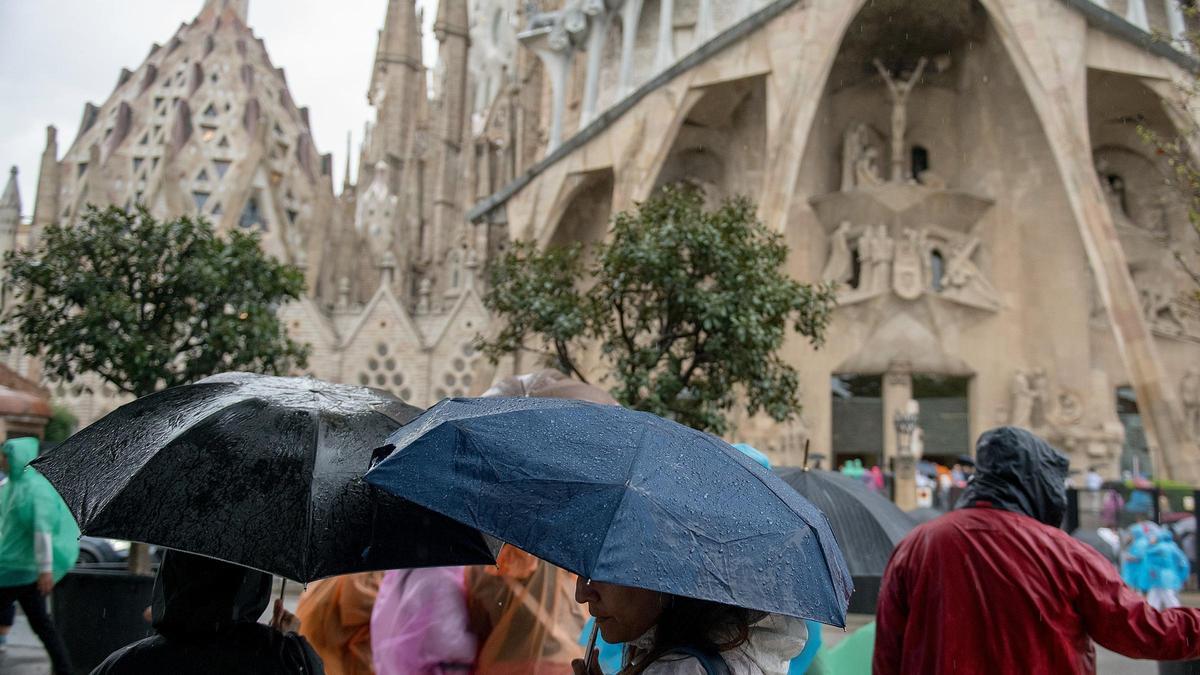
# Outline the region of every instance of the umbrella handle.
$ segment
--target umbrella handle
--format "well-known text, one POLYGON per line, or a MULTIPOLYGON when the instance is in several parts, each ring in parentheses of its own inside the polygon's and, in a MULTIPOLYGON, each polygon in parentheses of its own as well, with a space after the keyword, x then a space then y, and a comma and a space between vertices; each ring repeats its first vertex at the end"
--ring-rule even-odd
POLYGON ((287 579, 281 576, 281 589, 279 598, 281 602, 284 598, 284 592, 286 588, 287 579))
POLYGON ((584 673, 590 673, 592 669, 596 643, 599 629, 598 622, 593 621, 593 625, 586 648, 585 655, 585 664, 584 673))

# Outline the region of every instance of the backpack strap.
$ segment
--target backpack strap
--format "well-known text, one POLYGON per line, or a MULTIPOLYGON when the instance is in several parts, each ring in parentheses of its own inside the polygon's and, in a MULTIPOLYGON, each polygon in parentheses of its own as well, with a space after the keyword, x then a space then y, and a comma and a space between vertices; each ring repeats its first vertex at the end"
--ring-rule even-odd
POLYGON ((689 656, 696 659, 701 665, 707 675, 730 675, 731 672, 725 660, 716 652, 711 652, 694 647, 680 647, 672 650, 668 655, 673 654, 689 656))

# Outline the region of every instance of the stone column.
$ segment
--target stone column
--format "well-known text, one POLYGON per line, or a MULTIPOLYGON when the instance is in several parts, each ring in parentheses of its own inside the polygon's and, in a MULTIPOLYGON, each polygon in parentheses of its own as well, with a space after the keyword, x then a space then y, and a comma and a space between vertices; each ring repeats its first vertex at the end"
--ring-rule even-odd
POLYGON ((655 71, 661 71, 675 63, 673 15, 674 0, 661 0, 658 33, 658 42, 655 60, 655 71))
POLYGON ((627 0, 622 8, 621 22, 622 28, 622 52, 618 88, 620 96, 624 97, 634 89, 633 76, 634 49, 636 44, 636 37, 644 0, 627 0))
POLYGON ((529 46, 542 61, 551 86, 551 116, 546 154, 553 152, 562 142, 567 89, 567 80, 571 69, 573 53, 568 44, 558 45, 552 35, 548 39, 538 40, 529 46))
POLYGON ((1176 48, 1189 53, 1191 52, 1191 44, 1187 37, 1187 29, 1183 11, 1180 5, 1180 0, 1163 0, 1170 36, 1176 48))
POLYGON ((597 106, 600 70, 613 15, 608 12, 603 13, 591 19, 587 45, 587 64, 585 84, 580 123, 581 128, 585 126, 595 118, 597 106))
POLYGON ((882 394, 882 408, 884 437, 883 442, 885 462, 898 454, 898 440, 894 423, 896 414, 904 413, 909 402, 912 398, 912 376, 910 363, 892 363, 888 372, 883 375, 882 394))
POLYGON ((712 0, 699 0, 696 28, 696 47, 704 43, 714 36, 715 32, 715 23, 713 15, 712 0))
POLYGON ((1145 31, 1149 31, 1149 22, 1144 0, 1129 0, 1125 17, 1127 21, 1145 31))

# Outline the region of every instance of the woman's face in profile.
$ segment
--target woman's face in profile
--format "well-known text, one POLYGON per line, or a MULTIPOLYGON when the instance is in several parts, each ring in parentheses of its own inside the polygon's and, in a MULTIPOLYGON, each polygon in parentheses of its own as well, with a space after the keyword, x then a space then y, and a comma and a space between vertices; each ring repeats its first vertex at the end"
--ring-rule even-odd
POLYGON ((638 639, 657 623, 663 609, 663 595, 659 592, 595 581, 587 581, 581 578, 577 580, 575 598, 578 603, 587 604, 589 613, 594 617, 605 641, 611 644, 625 643, 638 639))

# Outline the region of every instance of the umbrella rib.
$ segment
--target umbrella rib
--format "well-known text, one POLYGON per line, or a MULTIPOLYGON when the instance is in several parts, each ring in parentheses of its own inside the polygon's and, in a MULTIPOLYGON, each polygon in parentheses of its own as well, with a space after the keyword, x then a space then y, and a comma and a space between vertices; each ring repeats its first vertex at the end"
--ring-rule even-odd
POLYGON ((320 450, 321 415, 315 411, 311 413, 314 417, 313 431, 312 456, 313 470, 309 472, 309 482, 305 513, 305 530, 301 555, 302 567, 304 576, 308 577, 311 573, 309 562, 313 536, 313 508, 314 494, 317 482, 316 477, 317 454, 320 450))
MULTIPOLYGON (((622 508, 626 499, 630 493, 637 457, 627 465, 627 472, 621 496, 617 504, 610 514, 609 521, 605 528, 604 537, 597 552, 595 560, 598 566, 601 554, 605 551, 615 518, 622 508)), ((649 425, 645 425, 641 427, 641 433, 635 447, 642 448, 642 442, 648 433, 649 425)))

